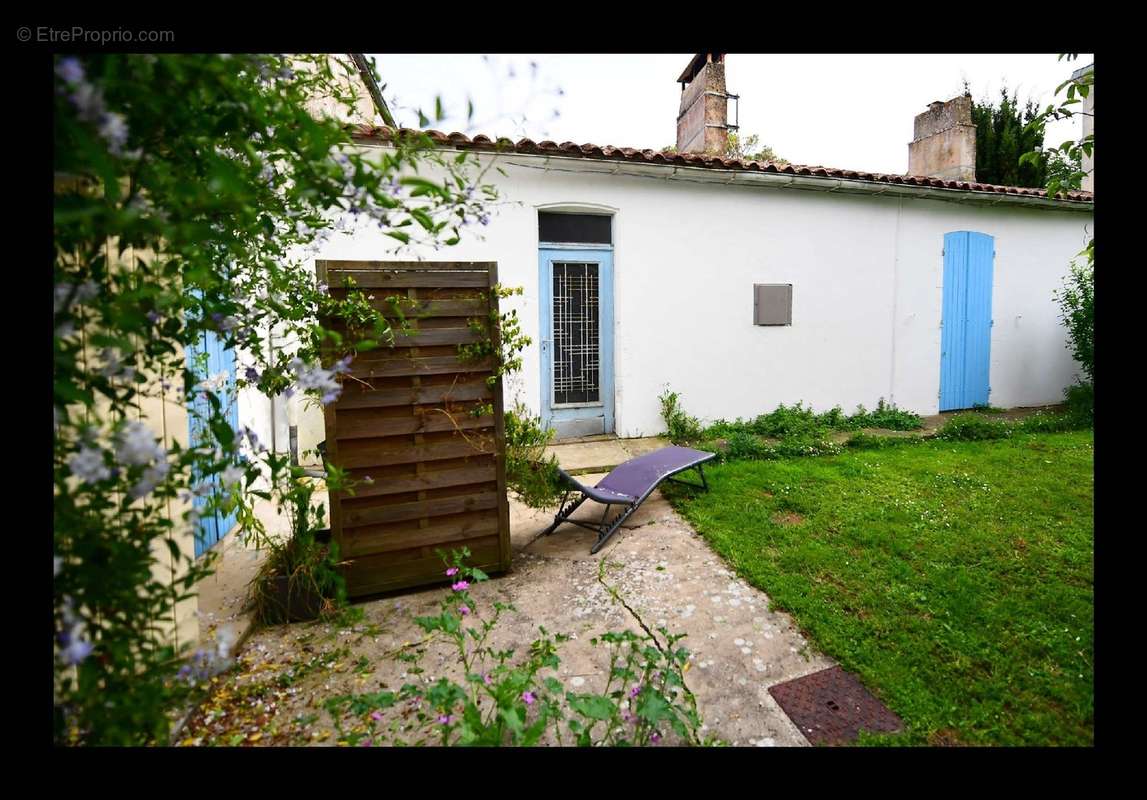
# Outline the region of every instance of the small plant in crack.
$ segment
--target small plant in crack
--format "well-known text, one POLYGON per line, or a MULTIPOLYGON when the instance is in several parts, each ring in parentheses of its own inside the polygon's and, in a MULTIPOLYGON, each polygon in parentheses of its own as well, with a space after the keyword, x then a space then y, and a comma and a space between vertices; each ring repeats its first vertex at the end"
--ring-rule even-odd
POLYGON ((429 643, 443 641, 454 646, 464 676, 460 682, 444 676, 431 683, 407 683, 397 690, 332 697, 325 705, 334 720, 341 745, 428 745, 528 746, 540 743, 548 731, 556 744, 572 743, 581 746, 656 745, 665 741, 690 745, 717 744, 715 739, 703 737, 695 697, 684 682, 690 653, 679 643, 684 634, 671 634, 664 626, 652 631, 616 588, 606 583, 603 562, 597 577, 614 602, 622 605, 635 621, 637 630, 611 631, 589 640, 606 651, 609 666, 603 691, 580 693, 568 691, 557 677, 560 647, 571 637, 539 627, 539 634, 520 657, 511 649, 499 649, 490 642, 492 634, 514 605, 496 601, 485 609, 470 588, 488 579, 484 572, 465 563, 470 554, 466 548, 448 555, 440 551, 452 589, 440 602, 438 614, 414 619, 427 634, 421 641, 401 647, 392 656, 408 663, 407 673, 418 677, 423 671, 419 666, 429 643))

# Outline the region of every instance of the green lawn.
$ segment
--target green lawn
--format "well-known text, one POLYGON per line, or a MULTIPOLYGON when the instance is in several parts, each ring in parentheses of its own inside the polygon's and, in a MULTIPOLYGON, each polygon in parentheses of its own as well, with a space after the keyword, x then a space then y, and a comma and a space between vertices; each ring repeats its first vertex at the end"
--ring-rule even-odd
POLYGON ((698 494, 671 485, 669 498, 741 576, 770 595, 774 606, 789 611, 816 647, 852 671, 906 723, 905 733, 889 737, 864 736, 861 742, 903 744, 1090 745, 1093 738, 1093 433, 1024 434, 1005 441, 968 442, 927 441, 828 457, 730 463, 707 470, 711 492, 698 494))

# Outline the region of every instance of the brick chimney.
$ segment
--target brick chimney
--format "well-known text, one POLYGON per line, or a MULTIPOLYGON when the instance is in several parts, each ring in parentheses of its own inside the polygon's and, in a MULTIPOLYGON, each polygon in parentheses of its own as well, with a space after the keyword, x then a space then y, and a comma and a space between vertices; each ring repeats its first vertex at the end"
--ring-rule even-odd
POLYGON ((695 55, 677 81, 683 86, 677 122, 677 151, 683 153, 725 153, 729 130, 736 127, 728 124, 728 100, 730 96, 726 91, 724 53, 700 53, 695 55))
POLYGON ((935 101, 930 104, 928 110, 914 118, 914 139, 909 145, 909 175, 926 176, 950 180, 975 181, 976 145, 976 129, 972 121, 972 97, 966 94, 945 102, 935 101))

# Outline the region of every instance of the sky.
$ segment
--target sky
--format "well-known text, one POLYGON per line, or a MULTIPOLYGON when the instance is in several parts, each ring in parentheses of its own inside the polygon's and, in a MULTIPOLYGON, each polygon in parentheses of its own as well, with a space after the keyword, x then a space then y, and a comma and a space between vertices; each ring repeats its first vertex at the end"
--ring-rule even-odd
MULTIPOLYGON (((1093 62, 1093 54, 1080 54, 1076 61, 1059 61, 1056 54, 970 55, 949 54, 895 55, 730 54, 726 56, 727 91, 738 95, 741 135, 757 135, 780 156, 794 163, 887 173, 906 173, 914 117, 935 100, 948 100, 963 92, 965 79, 975 99, 997 98, 1001 85, 1018 91, 1021 103, 1030 97, 1042 107, 1053 101, 1055 88, 1079 68, 1093 62)), ((692 54, 367 54, 375 59, 388 103, 399 124, 418 128, 420 107, 435 129, 496 136, 657 149, 675 143, 680 86, 676 81, 692 54), (435 122, 435 98, 441 98, 445 119, 435 122)), ((1054 146, 1081 135, 1079 118, 1049 125, 1047 143, 1054 146)), ((730 102, 730 120, 737 113, 730 102)))

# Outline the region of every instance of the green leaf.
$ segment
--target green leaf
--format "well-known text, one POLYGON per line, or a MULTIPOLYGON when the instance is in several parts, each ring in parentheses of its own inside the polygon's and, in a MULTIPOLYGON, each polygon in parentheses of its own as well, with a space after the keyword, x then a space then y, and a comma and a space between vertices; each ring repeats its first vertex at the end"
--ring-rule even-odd
POLYGON ((606 697, 598 695, 581 695, 572 697, 569 701, 570 707, 576 712, 588 718, 602 721, 611 719, 615 712, 616 708, 612 700, 606 697))
POLYGON ((652 691, 645 691, 638 696, 637 713, 639 717, 653 725, 671 716, 672 710, 669 704, 658 694, 652 691))
POLYGON ((400 241, 405 244, 410 243, 410 236, 404 232, 395 230, 387 231, 387 235, 400 241))
POLYGON ((224 449, 229 449, 233 444, 235 436, 235 432, 226 421, 220 419, 216 417, 211 419, 211 429, 217 440, 224 449))

